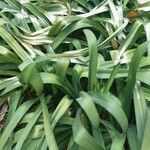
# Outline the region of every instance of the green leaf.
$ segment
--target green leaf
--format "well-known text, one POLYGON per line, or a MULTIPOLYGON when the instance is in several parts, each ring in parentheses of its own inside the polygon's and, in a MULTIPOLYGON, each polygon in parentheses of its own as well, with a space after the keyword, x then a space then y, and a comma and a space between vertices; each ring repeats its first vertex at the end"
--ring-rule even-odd
POLYGON ((56 74, 62 78, 64 78, 66 76, 69 64, 69 60, 67 59, 58 59, 56 65, 55 66, 56 74))
POLYGON ((74 96, 73 92, 72 91, 68 85, 67 83, 69 83, 64 81, 60 78, 60 77, 55 74, 51 73, 40 73, 41 78, 43 82, 44 83, 48 83, 58 85, 64 89, 66 93, 70 94, 70 95, 74 96))
POLYGON ((100 120, 99 115, 97 111, 96 107, 93 101, 92 102, 92 97, 91 97, 86 93, 82 91, 81 93, 80 91, 80 96, 77 100, 76 98, 77 101, 81 106, 85 112, 89 119, 91 123, 93 128, 97 129, 98 128, 100 124, 100 120), (90 108, 90 112, 89 110, 90 108))
POLYGON ((17 42, 12 36, 9 32, 7 32, 1 25, 0 28, 0 35, 7 43, 15 52, 24 62, 26 59, 30 59, 30 57, 27 53, 17 42))
POLYGON ((41 106, 39 106, 36 111, 35 111, 33 116, 32 117, 29 121, 25 128, 24 128, 22 133, 21 134, 20 138, 15 147, 15 149, 20 150, 22 149, 20 148, 22 148, 24 143, 31 131, 31 130, 35 124, 37 120, 42 112, 41 106))
POLYGON ((30 100, 28 101, 23 103, 16 111, 11 118, 6 128, 1 136, 0 141, 1 148, 3 148, 5 145, 11 134, 21 119, 32 105, 37 101, 35 100, 30 100))
POLYGON ((51 25, 50 24, 50 22, 48 18, 41 12, 41 8, 39 7, 38 7, 29 1, 27 0, 23 1, 21 0, 17 0, 21 5, 22 3, 22 7, 23 6, 36 16, 36 17, 40 19, 41 23, 45 26, 51 25))
POLYGON ((98 143, 102 146, 101 147, 105 148, 104 144, 104 140, 102 136, 101 130, 99 129, 100 121, 99 115, 95 105, 92 99, 92 97, 90 97, 87 93, 82 91, 81 93, 80 91, 80 96, 77 100, 76 98, 77 101, 85 112, 90 121, 91 125, 92 125, 92 129, 94 138, 97 142, 98 143))
POLYGON ((88 41, 89 55, 89 67, 88 82, 88 90, 91 91, 89 90, 94 90, 96 87, 96 73, 97 67, 98 55, 98 51, 97 49, 98 45, 97 40, 95 36, 92 31, 88 30, 84 30, 84 34, 86 35, 87 43, 88 41))
POLYGON ((126 38, 121 44, 119 48, 119 53, 118 58, 119 60, 124 53, 125 51, 126 50, 133 45, 135 41, 140 33, 142 26, 141 27, 142 24, 138 19, 133 25, 129 33, 126 38))
POLYGON ((131 150, 139 150, 140 149, 139 145, 139 141, 138 140, 136 131, 135 126, 131 126, 128 128, 127 135, 127 136, 129 147, 131 150))
POLYGON ((17 57, 16 55, 6 48, 0 45, 0 50, 1 48, 0 55, 0 62, 2 63, 6 63, 11 62, 17 64, 19 64, 21 62, 17 57))
POLYGON ((133 91, 135 85, 137 72, 140 61, 143 55, 147 50, 147 48, 148 42, 145 42, 139 46, 138 47, 133 56, 129 69, 128 77, 127 79, 127 83, 125 91, 124 105, 125 111, 128 117, 129 117, 131 104, 131 98, 133 91))
POLYGON ((119 104, 119 100, 113 96, 104 94, 102 93, 95 92, 91 92, 91 95, 94 102, 102 107, 108 111, 117 121, 120 125, 123 131, 126 132, 128 127, 128 121, 124 111, 123 110, 123 109, 120 103, 119 104))
POLYGON ((50 122, 48 109, 46 104, 44 96, 42 95, 40 98, 42 108, 43 116, 44 126, 44 130, 48 146, 50 150, 58 150, 57 144, 55 138, 54 134, 51 127, 50 122))
POLYGON ((119 150, 124 149, 124 145, 126 137, 125 134, 119 134, 115 136, 112 143, 111 148, 111 150, 119 150))
POLYGON ((11 95, 9 105, 9 110, 7 115, 7 119, 5 124, 8 124, 9 122, 9 121, 17 109, 17 108, 19 104, 19 102, 21 98, 21 90, 19 90, 15 92, 11 95))
POLYGON ((67 97, 69 96, 67 96, 63 97, 63 98, 59 103, 57 106, 57 107, 54 112, 53 115, 52 114, 50 121, 51 119, 51 128, 54 129, 54 128, 59 120, 60 120, 61 116, 62 118, 63 116, 66 112, 71 104, 72 104, 72 100, 67 97))
POLYGON ((74 141, 78 144, 80 148, 90 150, 98 150, 102 149, 94 140, 92 137, 87 131, 84 127, 81 121, 81 117, 82 115, 81 110, 78 110, 77 115, 76 113, 76 117, 74 121, 73 128, 73 137, 74 141))
POLYGON ((36 67, 36 65, 37 64, 33 63, 29 65, 24 69, 23 69, 22 73, 21 71, 20 81, 26 84, 27 86, 27 84, 31 84, 32 86, 40 97, 41 93, 42 95, 43 89, 43 83, 41 78, 36 67))
POLYGON ((144 95, 141 88, 139 83, 136 83, 134 91, 134 105, 136 120, 137 131, 137 135, 140 142, 142 139, 144 130, 146 115, 146 102, 144 96, 144 95))
POLYGON ((147 149, 150 145, 149 138, 150 140, 150 111, 148 107, 147 109, 147 114, 146 118, 144 131, 143 136, 141 147, 141 150, 143 150, 147 149))
POLYGON ((74 31, 79 30, 77 29, 81 29, 87 27, 94 27, 105 35, 106 33, 100 25, 101 24, 96 23, 98 22, 93 22, 93 21, 86 19, 84 19, 77 22, 74 22, 65 27, 55 38, 52 44, 53 49, 56 49, 65 38, 74 31))

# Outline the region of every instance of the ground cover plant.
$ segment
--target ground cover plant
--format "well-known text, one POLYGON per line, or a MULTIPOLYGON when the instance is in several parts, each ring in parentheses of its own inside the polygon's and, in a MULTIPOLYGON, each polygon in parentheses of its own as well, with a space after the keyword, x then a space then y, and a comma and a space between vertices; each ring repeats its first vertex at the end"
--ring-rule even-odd
POLYGON ((0 150, 59 150, 122 150, 126 149, 135 150, 148 150, 150 146, 150 63, 150 4, 149 0, 93 0, 0 0, 0 150))

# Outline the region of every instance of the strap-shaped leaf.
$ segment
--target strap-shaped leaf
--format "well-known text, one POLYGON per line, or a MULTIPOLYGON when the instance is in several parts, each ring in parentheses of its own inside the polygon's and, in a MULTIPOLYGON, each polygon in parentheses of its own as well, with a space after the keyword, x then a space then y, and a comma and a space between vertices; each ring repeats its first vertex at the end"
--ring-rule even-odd
POLYGON ((48 83, 58 85, 64 89, 66 93, 70 94, 70 95, 74 96, 74 95, 72 90, 72 86, 69 84, 68 80, 67 82, 63 81, 60 77, 53 73, 46 73, 42 72, 44 73, 40 73, 40 75, 42 79, 43 83, 48 83), (69 86, 70 86, 71 86, 70 88, 69 86))
POLYGON ((91 92, 91 95, 94 102, 102 107, 108 111, 117 121, 120 125, 123 131, 126 132, 126 131, 128 127, 128 121, 125 113, 123 109, 119 103, 120 102, 115 99, 114 100, 114 96, 108 95, 101 93, 95 92, 91 92))
POLYGON ((21 119, 32 105, 37 101, 35 100, 30 100, 28 101, 23 103, 17 110, 13 115, 11 118, 11 119, 3 133, 0 139, 1 150, 3 148, 7 141, 14 129, 17 125, 21 119))
POLYGON ((141 141, 143 136, 144 129, 146 116, 146 103, 143 91, 142 90, 139 83, 137 82, 135 86, 134 92, 133 93, 134 101, 134 105, 136 120, 137 134, 139 141, 141 141))
POLYGON ((147 50, 148 44, 150 42, 145 42, 139 46, 138 47, 133 56, 129 69, 129 71, 127 79, 127 83, 125 91, 124 105, 125 111, 128 117, 129 117, 131 104, 131 98, 133 91, 135 85, 137 72, 140 61, 142 57, 147 50))
POLYGON ((124 149, 124 145, 126 137, 125 134, 117 134, 114 138, 111 146, 111 150, 119 150, 124 149))
POLYGON ((93 128, 95 128, 95 129, 99 127, 100 123, 100 120, 99 115, 97 111, 96 107, 93 101, 92 102, 92 97, 87 94, 87 93, 82 91, 81 93, 80 91, 80 97, 76 99, 77 101, 85 112, 89 119, 91 123, 93 128))
POLYGON ((131 150, 139 150, 140 149, 140 145, 138 140, 135 126, 131 126, 128 128, 127 135, 127 136, 129 147, 131 150))
POLYGON ((27 53, 18 43, 12 36, 8 31, 7 33, 7 29, 6 31, 1 25, 0 28, 0 35, 6 42, 16 53, 24 62, 26 59, 30 59, 30 57, 27 53))
POLYGON ((17 0, 19 3, 27 9, 33 14, 40 19, 41 22, 43 26, 47 26, 51 24, 50 23, 49 19, 44 15, 46 14, 43 14, 42 9, 39 7, 35 5, 28 0, 21 1, 23 0, 17 0))
POLYGON ((148 107, 147 110, 147 114, 145 124, 144 132, 141 146, 141 150, 144 150, 150 147, 150 141, 149 143, 150 135, 150 111, 148 107))
POLYGON ((21 73, 20 80, 21 82, 27 84, 31 84, 34 89, 37 93, 39 95, 41 95, 43 91, 43 83, 41 78, 36 67, 36 65, 37 64, 33 63, 31 64, 26 67, 25 68, 21 73))
POLYGON ((104 28, 99 25, 101 24, 97 24, 99 23, 86 19, 84 19, 77 22, 74 22, 65 27, 61 32, 57 35, 52 44, 53 49, 56 49, 65 38, 74 31, 79 30, 77 29, 81 29, 87 27, 94 27, 101 32, 106 36, 106 32, 102 29, 104 28))
POLYGON ((34 114, 26 126, 23 130, 23 132, 21 134, 20 138, 15 147, 15 149, 20 150, 22 149, 20 148, 22 148, 24 143, 31 131, 31 130, 35 124, 37 120, 42 112, 42 109, 40 105, 35 112, 34 113, 34 114))
POLYGON ((63 97, 63 98, 58 105, 53 114, 51 117, 51 126, 53 130, 59 120, 65 113, 68 109, 71 104, 72 104, 72 100, 67 97, 69 96, 67 96, 63 97))
POLYGON ((48 146, 50 150, 58 150, 57 144, 55 138, 54 134, 51 127, 50 122, 48 110, 45 100, 45 97, 42 95, 40 98, 42 108, 43 116, 44 126, 44 130, 48 146))
POLYGON ((8 49, 3 46, 0 45, 0 50, 1 48, 0 55, 0 63, 3 62, 1 63, 6 63, 11 62, 17 64, 18 64, 22 62, 18 59, 20 58, 16 58, 18 57, 8 49))
POLYGON ((81 114, 82 116, 81 110, 78 110, 77 115, 76 113, 76 117, 74 121, 73 128, 73 136, 74 140, 79 146, 80 147, 83 149, 92 150, 101 150, 102 148, 96 143, 92 137, 84 127, 81 121, 81 114))
POLYGON ((77 101, 80 105, 86 114, 89 119, 92 126, 93 136, 94 138, 97 142, 98 143, 104 148, 105 147, 104 144, 104 139, 103 139, 101 131, 99 127, 100 123, 100 118, 98 112, 94 103, 91 96, 90 96, 85 92, 81 91, 83 92, 80 92, 80 97, 76 99, 77 101))
POLYGON ((89 90, 94 90, 96 86, 96 75, 97 67, 98 55, 98 51, 97 49, 98 45, 97 40, 95 36, 92 31, 88 30, 84 30, 84 34, 86 35, 87 43, 88 41, 89 55, 89 66, 88 81, 88 90, 91 91, 89 90))

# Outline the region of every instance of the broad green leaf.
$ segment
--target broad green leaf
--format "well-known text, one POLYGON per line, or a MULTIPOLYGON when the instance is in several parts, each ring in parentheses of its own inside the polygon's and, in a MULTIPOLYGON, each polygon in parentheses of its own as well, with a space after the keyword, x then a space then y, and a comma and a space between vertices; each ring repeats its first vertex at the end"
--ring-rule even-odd
POLYGON ((65 91, 66 92, 73 96, 74 95, 72 91, 68 86, 68 83, 67 85, 68 81, 67 83, 62 80, 60 77, 55 74, 51 73, 40 73, 41 78, 43 82, 44 83, 48 83, 58 85, 64 89, 65 91))
POLYGON ((147 50, 147 48, 148 42, 145 42, 139 46, 138 47, 133 56, 130 66, 128 75, 126 88, 125 91, 124 105, 125 111, 128 117, 129 117, 130 112, 131 98, 133 91, 135 85, 137 72, 140 61, 143 55, 147 50))
POLYGON ((24 62, 26 59, 30 59, 30 57, 27 53, 17 42, 12 36, 11 34, 4 29, 4 27, 0 26, 0 34, 1 36, 7 43, 15 52, 24 62))
POLYGON ((79 104, 80 104, 82 108, 85 112, 89 119, 91 123, 93 128, 97 129, 98 128, 100 124, 100 120, 99 115, 97 111, 96 107, 92 99, 92 97, 91 97, 86 93, 82 91, 81 93, 80 91, 80 97, 77 99, 76 99, 79 104))
POLYGON ((65 98, 64 96, 62 100, 61 100, 57 106, 57 107, 54 112, 53 115, 52 114, 50 121, 51 119, 51 128, 54 129, 54 128, 61 117, 63 117, 63 116, 66 112, 71 104, 72 104, 72 100, 67 97, 69 96, 65 96, 65 98))
POLYGON ((8 87, 9 86, 10 86, 19 80, 18 79, 17 77, 12 77, 10 78, 4 79, 0 81, 0 90, 1 90, 8 87))
POLYGON ((146 116, 146 102, 144 96, 144 94, 141 88, 139 83, 136 83, 133 95, 134 95, 134 107, 136 119, 137 133, 137 134, 139 141, 141 141, 143 136, 144 129, 146 116))
POLYGON ((115 136, 112 143, 111 148, 111 150, 119 150, 124 149, 125 138, 126 138, 125 134, 119 134, 115 136))
POLYGON ((35 112, 34 113, 34 114, 26 126, 21 134, 21 136, 17 143, 15 147, 15 149, 20 150, 22 149, 20 148, 22 148, 24 143, 31 131, 31 130, 35 124, 37 120, 42 112, 42 110, 40 106, 39 106, 35 112))
POLYGON ((92 97, 91 97, 86 93, 82 91, 81 93, 80 91, 80 96, 77 100, 76 98, 77 101, 80 105, 86 114, 89 119, 92 126, 92 129, 94 138, 97 142, 98 143, 104 148, 105 146, 104 147, 104 142, 101 131, 99 128, 100 124, 100 120, 98 112, 94 103, 92 99, 92 97))
POLYGON ((131 126, 128 128, 127 135, 127 136, 129 147, 131 150, 139 150, 140 149, 139 145, 139 141, 138 140, 136 131, 135 126, 131 126))
POLYGON ((13 90, 18 88, 22 86, 20 82, 18 81, 14 82, 12 84, 8 86, 2 91, 1 95, 5 95, 5 94, 13 91, 13 90))
POLYGON ((150 74, 150 59, 149 54, 150 42, 149 25, 150 19, 150 2, 135 0, 130 1, 128 0, 119 1, 107 0, 65 0, 61 1, 57 0, 0 0, 0 131, 0 149, 7 150, 17 149, 24 150, 28 149, 43 150, 51 149, 86 150, 104 150, 108 149, 117 150, 126 149, 137 150, 149 148, 149 120, 150 82, 149 78, 150 74), (8 105, 8 113, 3 112, 3 106, 8 105))
POLYGON ((123 131, 126 132, 126 131, 128 127, 128 121, 124 111, 123 110, 122 106, 120 105, 118 100, 114 99, 114 97, 110 95, 102 94, 104 93, 95 92, 91 92, 91 96, 94 102, 102 107, 108 111, 117 121, 120 125, 123 131))
POLYGON ((56 74, 62 78, 64 78, 66 75, 68 68, 69 64, 69 60, 67 59, 58 59, 56 65, 55 66, 56 74))
POLYGON ((93 21, 86 19, 84 19, 77 22, 74 22, 65 27, 61 32, 57 35, 52 44, 53 49, 56 49, 60 44, 68 35, 74 31, 79 30, 77 29, 81 29, 87 27, 93 27, 93 26, 103 34, 105 35, 106 34, 104 30, 103 32, 103 29, 100 24, 96 23, 98 22, 93 22, 93 21))
POLYGON ((32 86, 40 97, 41 93, 42 95, 43 89, 43 83, 41 78, 37 70, 36 65, 37 64, 33 63, 29 65, 24 69, 23 70, 21 73, 20 81, 26 84, 27 86, 27 84, 31 84, 32 86))
POLYGON ((97 68, 98 54, 97 49, 98 45, 97 40, 94 34, 89 30, 84 30, 84 33, 86 37, 88 43, 89 53, 89 67, 88 82, 88 90, 91 91, 89 90, 94 90, 96 87, 96 72, 97 68))
POLYGON ((45 101, 45 97, 42 95, 40 98, 42 109, 43 116, 44 126, 44 130, 48 146, 50 150, 58 150, 57 144, 55 138, 54 134, 51 127, 50 122, 48 109, 45 101))
POLYGON ((77 110, 79 111, 77 112, 76 117, 74 121, 73 128, 73 138, 74 140, 82 149, 93 150, 95 149, 96 150, 102 149, 94 140, 92 137, 84 127, 81 121, 81 114, 82 116, 81 110, 77 110))

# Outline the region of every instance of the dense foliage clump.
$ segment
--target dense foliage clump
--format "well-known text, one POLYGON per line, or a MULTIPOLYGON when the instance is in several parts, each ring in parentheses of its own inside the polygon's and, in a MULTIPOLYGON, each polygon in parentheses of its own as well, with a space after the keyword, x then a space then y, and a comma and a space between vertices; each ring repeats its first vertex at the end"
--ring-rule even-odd
POLYGON ((148 150, 150 147, 150 85, 150 4, 149 0, 93 0, 7 0, 0 0, 0 130, 0 150, 44 150, 48 149, 53 150, 105 150, 109 149, 114 150, 121 150, 125 149, 138 150, 148 150))

